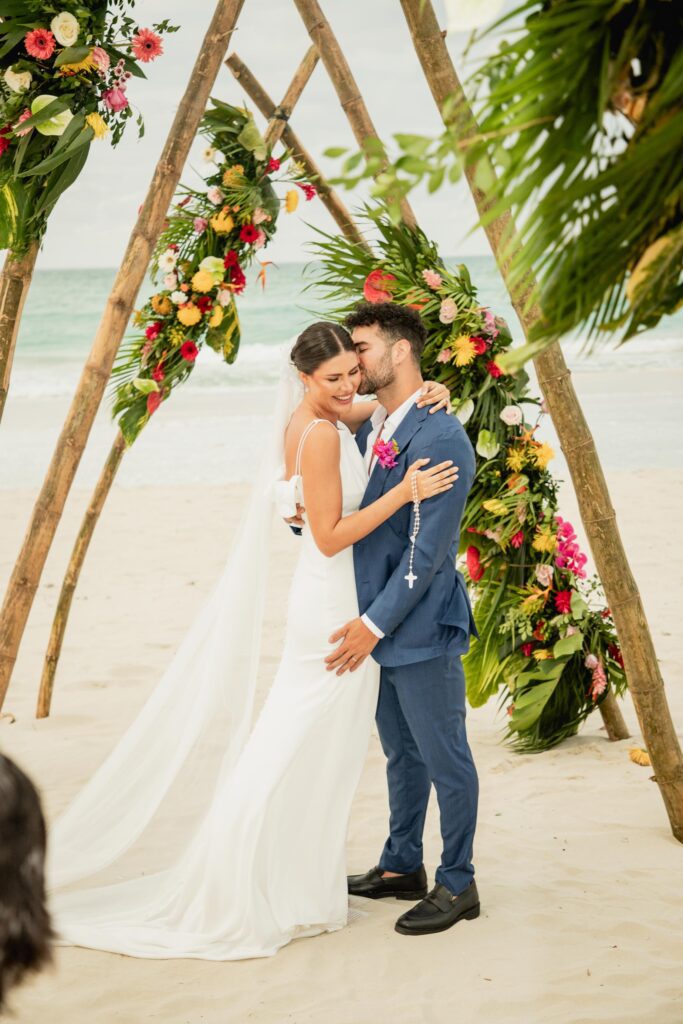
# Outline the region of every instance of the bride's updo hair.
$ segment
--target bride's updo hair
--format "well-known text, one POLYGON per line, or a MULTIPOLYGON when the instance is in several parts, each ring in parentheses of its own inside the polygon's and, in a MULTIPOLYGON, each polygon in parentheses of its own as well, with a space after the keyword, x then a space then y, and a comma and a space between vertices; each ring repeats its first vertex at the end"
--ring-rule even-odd
POLYGON ((290 356, 292 362, 298 371, 308 375, 312 374, 321 364, 344 351, 354 351, 353 343, 349 334, 343 327, 335 323, 321 321, 310 325, 299 335, 291 351, 290 356))

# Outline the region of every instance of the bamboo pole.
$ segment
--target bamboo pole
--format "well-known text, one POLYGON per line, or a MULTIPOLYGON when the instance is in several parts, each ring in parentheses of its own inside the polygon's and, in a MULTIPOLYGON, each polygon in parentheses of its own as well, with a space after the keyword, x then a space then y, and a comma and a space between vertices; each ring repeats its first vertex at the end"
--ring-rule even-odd
POLYGON ((23 308, 31 283, 40 246, 39 241, 35 240, 30 245, 26 253, 17 257, 11 250, 7 253, 0 281, 0 423, 2 418, 9 388, 13 360, 23 308))
POLYGON ((61 590, 52 626, 42 674, 35 717, 42 718, 49 716, 54 685, 54 680, 75 590, 78 584, 82 567, 96 526, 105 501, 109 494, 115 477, 126 449, 125 441, 122 434, 118 432, 108 456, 85 514, 73 549, 61 590))
MULTIPOLYGON (((603 470, 559 344, 555 343, 534 358, 534 365, 570 471, 586 533, 609 606, 613 614, 628 677, 631 695, 675 838, 683 843, 683 757, 667 702, 664 685, 640 595, 622 543, 603 470)), ((461 141, 474 137, 478 128, 439 28, 430 0, 400 0, 424 72, 440 111, 448 97, 456 97, 453 111, 446 120, 455 127, 461 141)), ((513 220, 508 211, 485 228, 515 309, 527 334, 541 311, 525 308, 525 290, 508 286, 509 261, 504 258, 505 246, 518 244, 513 220)), ((471 181, 472 193, 481 215, 487 210, 486 195, 471 181)), ((493 167, 484 167, 484 176, 494 176, 493 167)), ((469 182, 476 168, 467 171, 469 182)))
POLYGON ((0 617, 0 709, 4 701, 16 660, 18 650, 47 556, 135 301, 174 192, 204 111, 244 0, 219 0, 201 47, 151 182, 141 213, 131 234, 123 261, 115 280, 43 484, 32 513, 23 544, 10 579, 0 617))
MULTIPOLYGON (((315 181, 319 197, 344 235, 360 246, 367 248, 368 244, 355 224, 350 213, 338 194, 327 181, 323 173, 308 150, 304 147, 299 138, 288 123, 284 123, 282 138, 292 155, 306 170, 310 178, 315 181)), ((266 119, 272 118, 277 108, 271 98, 237 54, 233 53, 227 60, 226 64, 238 82, 266 119)))
MULTIPOLYGON (((317 49, 337 93, 341 105, 348 119, 358 143, 361 147, 367 139, 379 137, 353 75, 339 44, 317 0, 293 0, 310 36, 317 49)), ((413 210, 405 197, 401 197, 399 201, 402 219, 409 228, 416 229, 417 223, 413 210)))
MULTIPOLYGON (((49 717, 54 689, 54 682, 71 608, 73 597, 91 541, 104 504, 111 490, 117 472, 126 449, 125 441, 120 431, 116 436, 85 514, 73 548, 57 604, 45 657, 37 703, 36 718, 49 717)), ((312 46, 302 60, 280 105, 274 109, 265 134, 265 142, 271 148, 278 142, 288 118, 301 95, 318 61, 317 51, 312 46)))

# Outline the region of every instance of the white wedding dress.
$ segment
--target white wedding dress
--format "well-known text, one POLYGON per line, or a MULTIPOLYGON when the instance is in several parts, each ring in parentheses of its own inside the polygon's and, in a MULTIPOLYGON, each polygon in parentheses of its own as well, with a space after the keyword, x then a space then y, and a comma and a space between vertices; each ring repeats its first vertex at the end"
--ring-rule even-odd
MULTIPOLYGON (((223 578, 149 701, 105 763, 56 824, 51 837, 48 875, 54 924, 61 942, 142 957, 226 960, 270 956, 292 939, 343 928, 348 917, 345 848, 350 805, 364 762, 377 701, 380 668, 370 657, 354 672, 338 676, 324 667, 331 633, 358 613, 351 547, 330 558, 323 556, 305 526, 288 602, 285 646, 270 692, 253 728, 253 694, 264 581, 262 546, 273 520, 272 487, 269 500, 259 497, 251 507, 223 578)), ((358 509, 368 475, 351 432, 339 423, 344 515, 358 509)), ((276 416, 276 431, 286 422, 295 398, 292 394, 276 416)), ((322 422, 313 429, 332 429, 322 422)))

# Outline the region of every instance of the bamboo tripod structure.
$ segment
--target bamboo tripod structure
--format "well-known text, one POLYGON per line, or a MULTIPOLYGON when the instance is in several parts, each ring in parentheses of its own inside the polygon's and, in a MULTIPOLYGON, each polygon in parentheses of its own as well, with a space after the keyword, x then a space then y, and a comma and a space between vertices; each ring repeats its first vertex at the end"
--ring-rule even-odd
MULTIPOLYGON (((584 525, 615 621, 626 665, 634 703, 675 837, 683 842, 683 759, 671 718, 640 598, 623 550, 602 469, 558 345, 554 346, 536 359, 540 382, 575 484, 584 525)), ((6 601, 10 628, 0 627, 0 704, 4 696, 30 605, 54 531, 63 506, 62 472, 69 474, 70 460, 62 456, 49 474, 50 488, 44 489, 43 502, 32 523, 8 592, 8 599, 18 600, 24 592, 30 594, 28 604, 24 598, 17 615, 6 601), (30 554, 33 545, 40 551, 36 559, 30 554)), ((416 49, 440 109, 446 96, 454 92, 460 99, 449 119, 467 139, 467 131, 477 132, 475 122, 448 55, 429 0, 401 0, 416 49)), ((358 141, 377 135, 340 49, 316 0, 294 0, 333 81, 358 141)), ((499 267, 507 285, 506 247, 515 233, 511 217, 502 216, 486 229, 499 267)), ((472 192, 481 214, 486 211, 486 195, 475 187, 472 192)), ((522 295, 510 293, 516 308, 523 306, 522 295)), ((526 313, 521 322, 528 328, 534 314, 526 313)), ((85 386, 77 393, 81 399, 89 394, 85 386)), ((411 212, 403 215, 409 225, 411 212)))
POLYGON ((32 280, 40 245, 38 241, 33 241, 24 255, 17 257, 11 251, 7 253, 0 281, 0 423, 2 419, 9 389, 12 366, 23 309, 32 280))
MULTIPOLYGON (((46 652, 37 702, 36 718, 49 717, 54 689, 55 678, 74 595, 91 541, 103 507, 110 492, 126 449, 124 438, 119 430, 109 453, 82 521, 70 558, 59 596, 46 652)), ((268 148, 275 147, 284 132, 287 121, 318 63, 316 47, 311 46, 299 66, 279 106, 273 105, 264 139, 268 148)))
POLYGON ((28 526, 24 541, 9 582, 0 616, 0 709, 4 702, 20 644, 48 554, 128 322, 155 243, 162 229, 167 210, 207 104, 211 90, 245 0, 219 0, 199 52, 154 174, 138 220, 131 234, 122 264, 117 275, 28 526))

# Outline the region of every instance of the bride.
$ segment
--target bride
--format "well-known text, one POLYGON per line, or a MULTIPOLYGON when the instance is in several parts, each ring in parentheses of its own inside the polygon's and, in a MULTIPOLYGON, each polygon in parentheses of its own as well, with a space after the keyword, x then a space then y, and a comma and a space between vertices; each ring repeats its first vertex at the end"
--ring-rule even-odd
MULTIPOLYGON (((334 630, 358 614, 351 546, 412 500, 411 477, 423 501, 452 487, 458 472, 449 461, 426 469, 427 459, 416 460, 399 484, 363 510, 359 510, 368 475, 352 433, 372 412, 376 403, 352 403, 360 382, 360 366, 348 333, 336 324, 320 322, 305 329, 291 351, 292 368, 282 374, 276 411, 273 451, 263 461, 250 505, 222 576, 149 699, 107 759, 55 824, 50 841, 48 874, 54 923, 60 942, 150 958, 188 957, 221 960, 269 956, 294 938, 343 928, 348 914, 345 847, 349 810, 365 757, 378 694, 379 666, 370 658, 342 677, 325 670, 334 630), (284 649, 267 700, 253 728, 252 721, 274 493, 279 513, 290 515, 305 501, 307 519, 289 595, 284 649)), ((424 402, 444 404, 445 389, 434 386, 424 402)))

